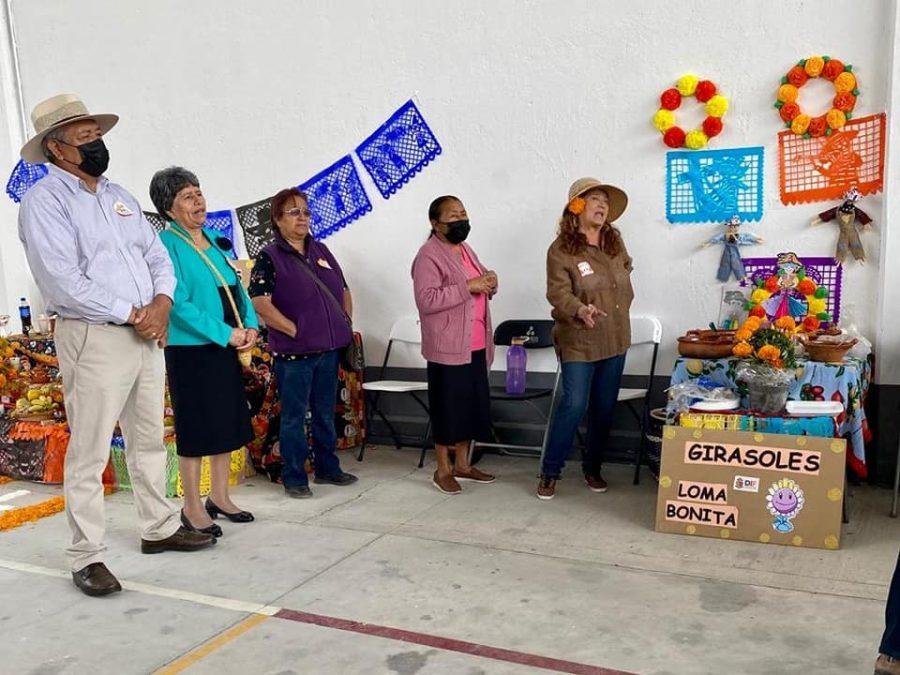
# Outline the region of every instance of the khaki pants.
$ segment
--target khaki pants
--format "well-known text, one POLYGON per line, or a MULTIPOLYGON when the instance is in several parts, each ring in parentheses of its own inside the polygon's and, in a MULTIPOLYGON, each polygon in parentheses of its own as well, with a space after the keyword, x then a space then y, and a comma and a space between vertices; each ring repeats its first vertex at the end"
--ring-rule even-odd
POLYGON ((116 422, 120 424, 126 443, 126 459, 143 539, 162 540, 174 534, 180 526, 178 510, 165 498, 165 487, 167 455, 163 440, 165 358, 155 342, 141 339, 132 327, 89 324, 80 320, 60 319, 57 323, 55 338, 71 435, 65 460, 64 489, 67 516, 73 537, 69 553, 73 557, 72 570, 77 571, 90 564, 103 561, 105 523, 102 475, 109 458, 111 438, 116 422))

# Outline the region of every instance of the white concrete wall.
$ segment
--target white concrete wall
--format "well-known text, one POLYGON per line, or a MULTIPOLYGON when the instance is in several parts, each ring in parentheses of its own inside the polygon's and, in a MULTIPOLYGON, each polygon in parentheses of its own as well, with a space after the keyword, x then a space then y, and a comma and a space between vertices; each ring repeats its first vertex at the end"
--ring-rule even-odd
MULTIPOLYGON (((765 217, 754 229, 768 240, 753 256, 793 249, 801 255, 828 255, 834 250, 835 230, 809 228, 808 219, 831 204, 784 207, 777 198, 776 134, 782 126, 772 104, 780 76, 801 57, 823 52, 853 64, 862 88, 857 114, 883 111, 888 105, 894 2, 869 0, 719 2, 692 0, 664 3, 653 0, 480 1, 344 0, 247 2, 236 0, 125 2, 118 0, 15 0, 12 4, 26 109, 55 92, 78 91, 96 111, 118 111, 123 120, 108 139, 113 158, 109 175, 130 188, 149 206, 147 186, 153 170, 177 162, 198 173, 212 209, 238 206, 300 182, 348 152, 403 102, 414 95, 444 148, 444 154, 387 202, 366 178, 374 212, 327 240, 346 270, 356 295, 357 323, 366 335, 370 361, 379 360, 393 318, 414 309, 408 265, 427 232, 426 206, 435 195, 454 192, 463 198, 473 223, 472 244, 501 277, 501 293, 492 306, 496 318, 545 317, 544 256, 571 180, 590 174, 623 186, 632 202, 620 224, 635 262, 636 312, 657 314, 665 326, 663 370, 670 364, 676 334, 716 319, 720 293, 714 277, 719 251, 696 248, 717 229, 711 225, 669 225, 664 218, 665 148, 650 122, 660 92, 688 70, 715 81, 732 102, 724 133, 710 147, 766 146, 765 217)), ((876 232, 864 236, 872 261, 865 267, 847 266, 843 315, 874 336, 880 279, 879 232, 885 227, 881 195, 861 203, 875 218, 876 232)), ((7 303, 30 285, 17 257, 12 208, 0 198, 1 234, 7 303)), ((805 88, 803 103, 810 108, 830 98, 830 84, 815 81, 805 88)), ((0 133, 0 154, 11 168, 15 155, 0 133)), ((689 125, 701 118, 680 110, 680 120, 689 125)))

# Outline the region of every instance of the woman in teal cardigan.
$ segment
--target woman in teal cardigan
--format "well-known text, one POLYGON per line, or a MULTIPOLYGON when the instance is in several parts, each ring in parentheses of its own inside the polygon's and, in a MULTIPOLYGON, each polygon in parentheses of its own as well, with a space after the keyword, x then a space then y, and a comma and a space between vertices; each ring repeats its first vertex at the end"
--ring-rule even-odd
POLYGON ((227 257, 232 242, 203 226, 206 220, 206 203, 195 175, 179 166, 156 172, 151 182, 150 195, 159 213, 170 220, 161 238, 173 262, 177 283, 169 324, 168 341, 165 351, 167 375, 174 416, 179 467, 184 488, 184 504, 181 515, 184 526, 221 537, 222 529, 212 521, 220 514, 235 522, 251 522, 253 515, 235 506, 229 495, 230 453, 244 446, 252 437, 251 421, 237 352, 250 350, 256 343, 258 323, 252 304, 227 257), (199 491, 202 456, 210 456, 211 491, 204 506, 199 491), (240 322, 233 309, 233 300, 240 322))

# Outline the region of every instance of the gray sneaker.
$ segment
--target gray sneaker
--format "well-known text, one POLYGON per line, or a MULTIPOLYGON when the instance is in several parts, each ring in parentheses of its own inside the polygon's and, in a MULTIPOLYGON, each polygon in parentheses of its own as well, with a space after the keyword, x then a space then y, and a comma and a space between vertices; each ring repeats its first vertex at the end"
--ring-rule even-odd
POLYGON ((285 488, 285 493, 287 497, 298 499, 313 498, 313 494, 308 486, 299 486, 297 487, 285 488))

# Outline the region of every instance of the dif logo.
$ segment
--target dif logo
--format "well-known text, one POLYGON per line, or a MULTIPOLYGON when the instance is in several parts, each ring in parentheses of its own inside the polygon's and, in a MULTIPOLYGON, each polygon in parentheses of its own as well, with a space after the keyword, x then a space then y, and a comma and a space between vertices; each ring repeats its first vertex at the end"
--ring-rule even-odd
POLYGON ((759 493, 760 479, 756 477, 735 476, 733 485, 733 489, 737 491, 759 493))

